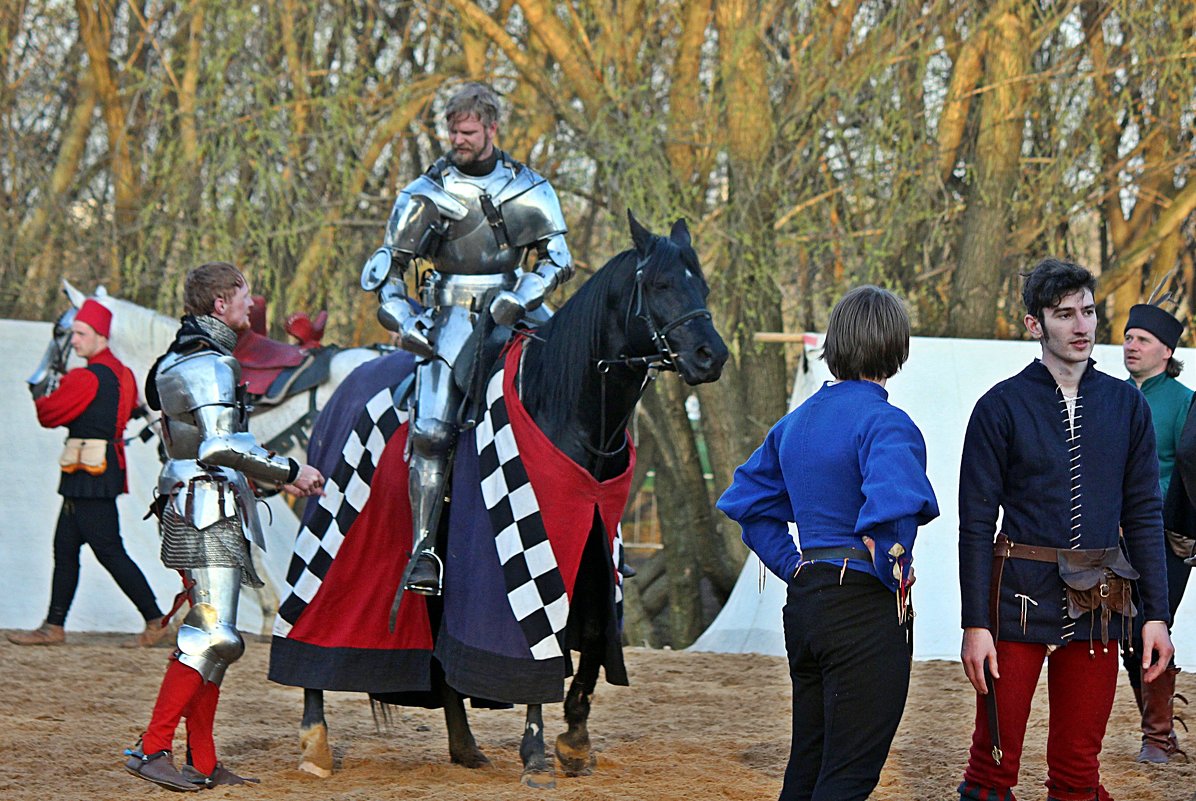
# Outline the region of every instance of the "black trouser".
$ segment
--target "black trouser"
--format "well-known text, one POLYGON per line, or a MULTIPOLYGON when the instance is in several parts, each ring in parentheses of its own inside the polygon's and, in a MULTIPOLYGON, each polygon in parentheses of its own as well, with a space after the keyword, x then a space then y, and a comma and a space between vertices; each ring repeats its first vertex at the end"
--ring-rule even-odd
POLYGON ((873 576, 821 563, 805 565, 789 584, 788 597, 783 613, 787 651, 793 685, 793 729, 791 751, 780 799, 784 801, 849 801, 866 799, 877 784, 904 708, 909 685, 911 660, 906 627, 898 624, 894 595, 873 576))
MULTIPOLYGON (((1168 586, 1168 603, 1172 621, 1171 628, 1174 628, 1174 617, 1183 597, 1192 568, 1173 552, 1169 546, 1165 546, 1165 563, 1168 586)), ((1136 689, 1141 688, 1141 663, 1143 647, 1142 626, 1145 621, 1142 615, 1141 603, 1135 594, 1135 602, 1139 611, 1134 621, 1134 631, 1132 641, 1133 653, 1129 653, 1123 649, 1122 659, 1132 687, 1136 689)))
POLYGON ((50 604, 46 622, 51 624, 63 626, 77 589, 80 567, 79 555, 83 543, 88 544, 99 562, 112 576, 122 591, 135 605, 146 622, 162 616, 153 593, 140 569, 126 553, 120 535, 118 515, 115 498, 64 498, 57 525, 54 542, 54 565, 50 604))

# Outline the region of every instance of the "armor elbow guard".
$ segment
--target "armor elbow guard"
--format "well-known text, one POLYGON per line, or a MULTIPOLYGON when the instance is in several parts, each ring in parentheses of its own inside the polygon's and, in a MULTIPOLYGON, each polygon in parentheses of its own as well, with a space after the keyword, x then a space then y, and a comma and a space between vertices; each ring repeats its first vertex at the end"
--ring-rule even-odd
POLYGON ((403 277, 411 260, 411 255, 400 251, 394 251, 390 247, 384 246, 374 252, 363 266, 360 283, 363 290, 382 292, 393 285, 402 286, 403 277))
POLYGON ((548 260, 538 262, 533 273, 543 278, 545 284, 544 295, 562 285, 572 277, 574 271, 571 261, 566 265, 561 265, 548 260))
POLYGON ((199 462, 211 465, 227 467, 244 473, 257 480, 270 482, 281 485, 286 483, 290 474, 290 462, 274 456, 259 445, 251 434, 244 432, 237 433, 224 433, 204 439, 199 446, 196 457, 199 462))

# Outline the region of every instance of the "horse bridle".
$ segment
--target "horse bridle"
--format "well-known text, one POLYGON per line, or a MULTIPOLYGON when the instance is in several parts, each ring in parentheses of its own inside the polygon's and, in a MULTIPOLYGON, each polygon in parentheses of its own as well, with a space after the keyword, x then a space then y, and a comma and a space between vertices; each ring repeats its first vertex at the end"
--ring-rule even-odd
MULTIPOLYGON (((647 325, 653 343, 657 349, 657 353, 646 356, 627 356, 596 360, 596 368, 601 376, 600 417, 602 424, 599 441, 608 447, 605 429, 606 377, 611 367, 618 365, 630 368, 641 367, 648 368, 644 381, 628 414, 615 428, 614 437, 623 432, 636 406, 650 384, 661 371, 677 371, 676 355, 667 339, 668 333, 695 319, 713 319, 707 307, 690 310, 662 326, 658 326, 646 302, 644 289, 645 275, 644 270, 651 256, 652 251, 638 258, 636 266, 634 294, 629 306, 624 326, 625 332, 629 329, 633 315, 647 325)), ((583 442, 583 447, 592 454, 600 458, 608 458, 620 454, 626 447, 627 441, 625 436, 623 443, 615 450, 601 450, 583 442)))
POLYGON ((694 319, 713 319, 708 308, 690 310, 662 326, 658 326, 645 299, 645 268, 652 255, 651 251, 637 260, 633 296, 628 308, 624 329, 629 329, 633 317, 640 319, 647 327, 657 353, 638 357, 623 356, 612 359, 601 359, 596 362, 598 371, 604 375, 613 366, 646 367, 660 371, 677 371, 676 355, 667 339, 669 333, 694 319))

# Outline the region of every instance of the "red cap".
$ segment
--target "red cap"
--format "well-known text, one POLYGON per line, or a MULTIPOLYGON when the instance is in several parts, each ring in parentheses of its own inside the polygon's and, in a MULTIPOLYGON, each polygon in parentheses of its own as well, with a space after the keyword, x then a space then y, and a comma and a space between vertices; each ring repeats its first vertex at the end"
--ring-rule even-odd
POLYGON ((112 316, 112 312, 107 308, 94 299, 87 299, 80 308, 75 317, 75 321, 86 323, 98 334, 106 338, 109 336, 112 316))

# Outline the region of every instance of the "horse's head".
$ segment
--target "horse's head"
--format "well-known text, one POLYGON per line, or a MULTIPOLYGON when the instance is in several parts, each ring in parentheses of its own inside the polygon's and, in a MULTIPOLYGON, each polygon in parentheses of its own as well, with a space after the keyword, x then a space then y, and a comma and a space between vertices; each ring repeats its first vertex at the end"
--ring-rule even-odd
POLYGON ((716 381, 729 354, 726 345, 714 327, 706 304, 709 288, 692 245, 688 229, 683 219, 675 221, 668 237, 655 235, 642 226, 629 211, 628 216, 637 261, 630 309, 628 334, 630 350, 643 355, 660 354, 666 364, 671 364, 687 384, 694 385, 716 381))
POLYGON ((73 323, 78 310, 73 298, 71 298, 73 304, 64 311, 54 323, 51 340, 38 365, 31 376, 26 380, 37 398, 56 387, 58 378, 66 372, 66 366, 72 350, 71 339, 73 323))

